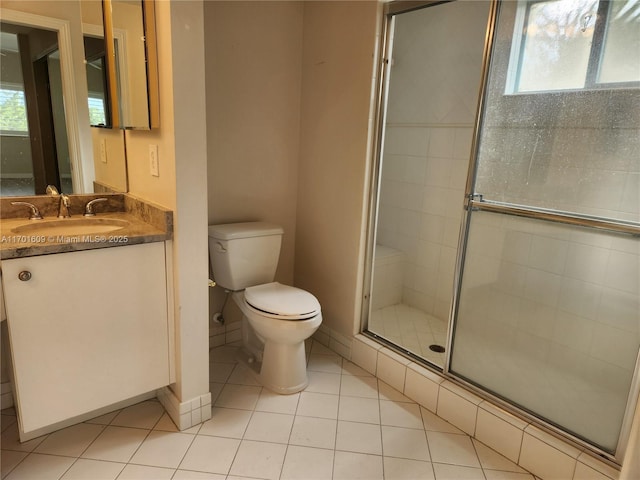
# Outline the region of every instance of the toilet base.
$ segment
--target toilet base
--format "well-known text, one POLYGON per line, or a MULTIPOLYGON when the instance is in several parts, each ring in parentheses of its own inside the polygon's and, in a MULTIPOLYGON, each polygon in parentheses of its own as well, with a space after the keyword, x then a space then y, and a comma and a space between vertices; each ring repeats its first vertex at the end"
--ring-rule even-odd
POLYGON ((270 342, 266 342, 263 354, 263 360, 260 375, 261 380, 264 386, 277 393, 284 394, 291 394, 296 393, 304 389, 308 384, 308 380, 306 368, 306 363, 305 346, 304 342, 299 342, 295 344, 278 344, 270 342))
POLYGON ((304 390, 308 385, 308 379, 306 369, 306 356, 304 342, 299 345, 282 345, 266 344, 263 356, 263 362, 257 361, 255 355, 243 347, 238 351, 237 358, 252 374, 261 385, 277 394, 293 394, 304 390))

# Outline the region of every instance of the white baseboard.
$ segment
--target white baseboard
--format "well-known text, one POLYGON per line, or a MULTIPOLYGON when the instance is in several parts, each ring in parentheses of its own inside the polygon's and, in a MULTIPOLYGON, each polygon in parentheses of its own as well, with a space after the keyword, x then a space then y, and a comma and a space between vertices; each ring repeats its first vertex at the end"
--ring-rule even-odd
POLYGON ((348 360, 351 360, 352 350, 353 338, 349 338, 330 328, 322 324, 312 337, 316 341, 329 348, 348 360))
POLYGON ((177 427, 182 431, 201 423, 211 418, 211 392, 205 394, 184 402, 180 402, 169 387, 164 387, 157 391, 157 397, 177 427))

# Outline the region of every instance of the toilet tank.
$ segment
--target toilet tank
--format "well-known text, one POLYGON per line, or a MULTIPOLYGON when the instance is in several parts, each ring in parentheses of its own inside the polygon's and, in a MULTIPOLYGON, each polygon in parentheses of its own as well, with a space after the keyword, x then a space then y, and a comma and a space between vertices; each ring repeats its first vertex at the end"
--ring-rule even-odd
POLYGON ((209 226, 208 232, 209 240, 209 254, 214 278, 217 284, 228 290, 237 291, 252 286, 268 283, 274 280, 278 263, 283 232, 282 227, 274 224, 262 222, 247 222, 209 226))

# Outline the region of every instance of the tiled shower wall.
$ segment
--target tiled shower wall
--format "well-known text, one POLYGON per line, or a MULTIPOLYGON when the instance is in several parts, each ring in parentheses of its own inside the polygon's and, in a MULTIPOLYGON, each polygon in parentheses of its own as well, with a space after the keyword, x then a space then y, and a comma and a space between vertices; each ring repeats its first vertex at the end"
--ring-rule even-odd
POLYGON ((517 404, 523 405, 579 434, 611 449, 615 448, 635 366, 640 338, 639 302, 640 280, 640 241, 631 237, 497 214, 474 212, 472 219, 452 363, 453 371, 507 397, 517 404))
POLYGON ((402 302, 443 319, 448 319, 452 291, 458 236, 463 210, 464 190, 468 166, 472 132, 470 125, 445 126, 408 126, 394 125, 387 126, 383 165, 377 243, 399 250, 405 254, 404 275, 402 286, 402 302))
POLYGON ((599 375, 599 384, 608 384, 621 374, 627 384, 634 370, 640 336, 640 242, 637 238, 489 213, 476 213, 471 226, 471 239, 468 249, 463 291, 470 297, 461 303, 460 315, 468 315, 478 327, 476 335, 491 337, 499 334, 502 342, 512 343, 521 353, 541 356, 551 363, 565 364, 571 356, 581 374, 599 375))
POLYGON ((405 256, 402 302, 444 320, 448 319, 453 287, 453 279, 458 238, 463 209, 464 195, 480 81, 483 45, 489 2, 454 2, 396 16, 383 154, 377 243, 403 252, 405 256), (456 42, 444 42, 451 32, 456 32, 456 42))

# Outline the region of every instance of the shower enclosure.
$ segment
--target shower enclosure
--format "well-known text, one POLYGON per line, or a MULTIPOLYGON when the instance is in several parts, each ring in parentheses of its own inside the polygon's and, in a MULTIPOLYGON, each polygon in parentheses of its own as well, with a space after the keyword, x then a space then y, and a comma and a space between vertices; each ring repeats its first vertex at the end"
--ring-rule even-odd
POLYGON ((475 2, 427 2, 425 9, 388 12, 378 172, 372 212, 370 298, 365 307, 364 331, 439 369, 447 376, 528 419, 618 463, 624 453, 631 417, 638 398, 638 356, 640 338, 640 2, 636 0, 524 0, 487 5, 475 2), (471 49, 482 42, 487 38, 485 56, 471 49), (445 347, 438 357, 428 347, 435 345, 445 347), (463 113, 461 97, 473 111, 463 113), (454 31, 456 42, 444 42, 454 31), (470 69, 461 73, 461 63, 470 69))
POLYGON ((464 194, 481 78, 484 42, 490 1, 438 3, 431 7, 390 16, 384 128, 379 177, 379 198, 373 273, 373 288, 368 330, 441 367, 444 366, 447 327, 451 305, 458 239, 463 213, 464 194), (456 41, 443 41, 454 36, 456 41))

